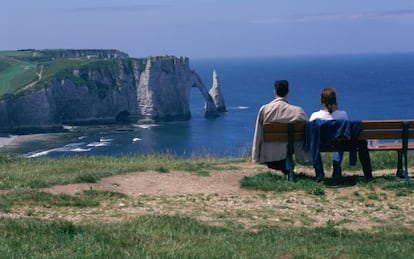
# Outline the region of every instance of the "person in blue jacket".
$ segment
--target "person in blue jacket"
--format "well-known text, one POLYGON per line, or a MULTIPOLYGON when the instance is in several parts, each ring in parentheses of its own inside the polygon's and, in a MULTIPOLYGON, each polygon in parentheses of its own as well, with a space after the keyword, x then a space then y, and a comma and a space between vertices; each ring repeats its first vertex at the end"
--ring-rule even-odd
MULTIPOLYGON (((348 116, 346 111, 338 109, 338 105, 336 96, 336 92, 334 88, 328 87, 323 89, 320 96, 321 101, 322 109, 311 114, 311 116, 309 120, 310 122, 318 120, 330 120, 343 121, 348 120, 348 116)), ((371 164, 366 141, 362 140, 359 140, 353 143, 357 143, 357 149, 364 174, 367 179, 372 179, 372 171, 371 164)), ((343 152, 333 152, 333 169, 332 178, 340 178, 342 175, 342 169, 341 165, 343 156, 343 152)), ((319 154, 319 159, 313 162, 316 173, 316 177, 319 179, 323 179, 324 175, 322 162, 319 154)), ((330 124, 335 125, 339 125, 342 127, 340 123, 330 124)))
MULTIPOLYGON (((321 102, 323 109, 312 113, 309 121, 313 121, 317 119, 326 120, 348 120, 348 116, 346 111, 337 109, 338 107, 335 89, 330 87, 323 89, 320 96, 321 102)), ((343 152, 333 152, 333 169, 332 178, 338 178, 342 176, 342 170, 341 165, 343 156, 343 152)))

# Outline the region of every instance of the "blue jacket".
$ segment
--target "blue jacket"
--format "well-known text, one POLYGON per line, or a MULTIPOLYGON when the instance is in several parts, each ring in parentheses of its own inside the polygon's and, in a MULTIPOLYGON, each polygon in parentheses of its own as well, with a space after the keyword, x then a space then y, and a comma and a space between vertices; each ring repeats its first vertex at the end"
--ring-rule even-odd
MULTIPOLYGON (((344 137, 348 139, 357 139, 361 130, 361 121, 339 120, 326 120, 316 119, 316 120, 309 122, 305 124, 305 135, 304 140, 303 147, 305 151, 310 151, 312 155, 313 161, 316 161, 321 149, 331 146, 335 139, 340 137, 344 137)), ((355 166, 356 160, 356 152, 351 151, 350 154, 350 164, 355 166)))

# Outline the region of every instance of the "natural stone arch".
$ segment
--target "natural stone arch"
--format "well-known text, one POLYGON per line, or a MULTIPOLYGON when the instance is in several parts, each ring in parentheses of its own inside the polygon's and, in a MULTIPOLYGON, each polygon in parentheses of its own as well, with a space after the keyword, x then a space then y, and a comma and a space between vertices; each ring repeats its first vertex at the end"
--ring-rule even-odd
POLYGON ((119 123, 126 123, 130 122, 130 117, 129 119, 130 113, 126 110, 124 110, 120 112, 116 115, 116 122, 119 123))
POLYGON ((220 115, 217 112, 216 106, 213 99, 208 92, 201 80, 198 74, 194 71, 192 71, 192 74, 193 82, 192 86, 198 88, 204 98, 205 102, 204 107, 205 117, 216 117, 220 115))

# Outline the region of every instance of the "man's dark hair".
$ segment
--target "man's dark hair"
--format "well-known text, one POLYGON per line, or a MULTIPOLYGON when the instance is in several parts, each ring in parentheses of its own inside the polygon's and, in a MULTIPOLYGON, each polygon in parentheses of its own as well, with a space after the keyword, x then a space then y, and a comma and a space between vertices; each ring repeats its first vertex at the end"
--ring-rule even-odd
POLYGON ((274 84, 275 89, 276 93, 279 97, 285 97, 289 92, 289 84, 287 80, 276 80, 274 84))

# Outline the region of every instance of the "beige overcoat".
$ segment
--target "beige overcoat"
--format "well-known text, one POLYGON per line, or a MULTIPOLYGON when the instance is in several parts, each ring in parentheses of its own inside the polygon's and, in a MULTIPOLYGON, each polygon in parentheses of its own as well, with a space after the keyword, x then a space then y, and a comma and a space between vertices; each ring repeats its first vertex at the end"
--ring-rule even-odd
MULTIPOLYGON (((307 121, 307 117, 304 111, 301 107, 295 106, 288 103, 287 99, 279 97, 269 103, 261 107, 257 116, 252 148, 252 161, 255 163, 263 163, 285 159, 287 154, 287 142, 263 142, 263 124, 266 122, 284 122, 303 121, 307 121)), ((305 164, 312 164, 311 156, 309 152, 304 152, 302 148, 302 142, 298 142, 294 143, 295 157, 298 163, 305 164)))

